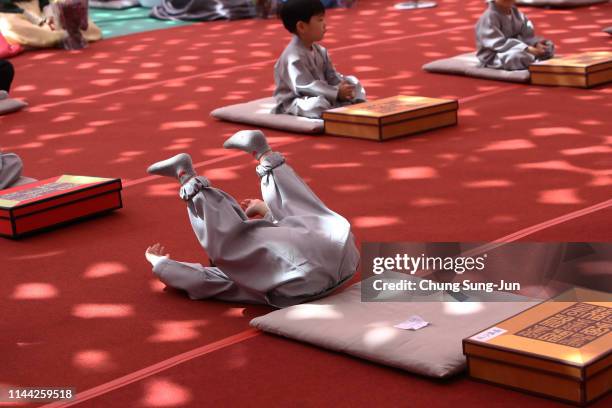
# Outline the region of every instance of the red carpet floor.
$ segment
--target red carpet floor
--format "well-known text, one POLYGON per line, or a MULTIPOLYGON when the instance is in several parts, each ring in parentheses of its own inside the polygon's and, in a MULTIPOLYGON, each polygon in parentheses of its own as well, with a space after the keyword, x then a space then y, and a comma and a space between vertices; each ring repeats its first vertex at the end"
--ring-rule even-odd
MULTIPOLYGON (((447 381, 436 381, 338 354, 263 334, 197 360, 169 370, 101 397, 78 405, 87 408, 110 406, 119 401, 130 406, 189 406, 234 406, 257 407, 276 406, 317 407, 323 406, 358 407, 389 406, 414 407, 467 407, 483 405, 495 407, 506 407, 513 406, 547 408, 562 405, 547 400, 475 382, 463 377, 447 381)), ((600 402, 592 407, 604 407, 600 402)))
MULTIPOLYGON (((148 177, 144 171, 150 162, 187 150, 213 183, 239 198, 260 196, 253 163, 247 156, 220 149, 223 139, 242 127, 212 120, 207 113, 218 106, 269 95, 273 86, 272 65, 289 38, 277 20, 255 20, 202 24, 111 39, 79 52, 45 51, 25 54, 13 60, 17 70, 13 96, 26 98, 32 107, 26 112, 0 117, 0 145, 4 151, 14 151, 24 158, 27 176, 45 178, 64 173, 119 177, 125 182, 123 211, 22 240, 1 242, 0 334, 0 385, 73 386, 82 392, 193 349, 211 344, 247 330, 249 320, 270 310, 266 307, 214 302, 194 302, 156 282, 143 255, 147 246, 160 240, 176 259, 207 262, 193 236, 175 184, 166 179, 148 177)), ((394 1, 360 1, 356 9, 328 11, 329 29, 325 42, 339 71, 359 76, 373 99, 402 93, 460 98, 460 126, 384 143, 267 131, 269 138, 330 207, 349 218, 359 241, 481 241, 498 239, 557 218, 560 222, 520 239, 551 241, 611 241, 610 205, 612 180, 612 137, 609 114, 612 102, 610 85, 589 90, 518 85, 423 73, 419 66, 432 59, 469 51, 473 46, 473 24, 483 8, 482 0, 442 1, 437 9, 398 13, 391 8, 394 1), (608 207, 572 218, 561 217, 601 203, 608 207)), ((403 406, 556 405, 548 401, 459 378, 441 383, 270 336, 258 335, 84 402, 81 406, 319 406, 333 403, 339 406, 399 405, 403 406)), ((610 49, 610 37, 599 30, 611 24, 611 4, 564 11, 525 9, 539 31, 556 42, 559 53, 610 49)))

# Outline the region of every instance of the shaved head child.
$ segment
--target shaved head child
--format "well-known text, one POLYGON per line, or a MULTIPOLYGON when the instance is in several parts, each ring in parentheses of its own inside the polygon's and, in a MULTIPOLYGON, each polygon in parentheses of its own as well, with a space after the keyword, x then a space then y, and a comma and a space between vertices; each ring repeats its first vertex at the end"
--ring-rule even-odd
POLYGON ((493 68, 507 70, 521 70, 526 69, 534 62, 554 57, 554 44, 550 41, 535 36, 533 24, 516 6, 516 0, 487 0, 488 8, 477 22, 476 29, 477 56, 483 66, 493 68))
POLYGON ((317 43, 322 40, 326 32, 325 9, 320 0, 289 0, 281 6, 280 15, 284 26, 294 36, 276 63, 274 73, 276 88, 274 94, 277 103, 272 113, 284 113, 312 118, 320 118, 323 111, 337 107, 366 101, 365 92, 358 79, 352 76, 345 77, 336 71, 325 48, 317 43))

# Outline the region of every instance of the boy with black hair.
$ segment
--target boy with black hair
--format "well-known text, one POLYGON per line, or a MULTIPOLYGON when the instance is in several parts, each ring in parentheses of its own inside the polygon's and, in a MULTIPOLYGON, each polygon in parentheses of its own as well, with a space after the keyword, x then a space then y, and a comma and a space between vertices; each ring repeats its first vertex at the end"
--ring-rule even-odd
POLYGON ((330 60, 326 49, 316 42, 322 40, 326 31, 325 14, 325 9, 320 0, 288 0, 280 8, 280 16, 286 29, 295 35, 276 63, 274 72, 276 87, 274 94, 277 104, 272 113, 284 113, 312 118, 320 118, 322 113, 326 110, 345 105, 366 101, 365 91, 357 79, 352 76, 345 77, 336 71, 330 60))
POLYGON ((533 24, 516 6, 516 0, 487 0, 488 8, 477 22, 476 29, 477 56, 483 66, 493 68, 507 70, 523 70, 536 61, 548 59, 554 57, 554 44, 550 41, 535 36, 533 24))

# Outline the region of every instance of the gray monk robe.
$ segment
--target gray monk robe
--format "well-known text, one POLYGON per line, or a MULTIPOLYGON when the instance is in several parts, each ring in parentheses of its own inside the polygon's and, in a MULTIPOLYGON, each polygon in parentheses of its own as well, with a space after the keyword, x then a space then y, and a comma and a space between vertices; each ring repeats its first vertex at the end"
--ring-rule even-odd
POLYGON ((19 180, 23 167, 22 161, 16 154, 12 153, 0 153, 0 189, 4 189, 12 186, 19 180))
POLYGON ((211 187, 205 177, 194 177, 181 188, 181 195, 188 200, 188 213, 194 232, 216 267, 205 267, 199 264, 162 259, 152 270, 169 286, 185 290, 192 299, 215 298, 228 301, 268 304, 278 307, 285 307, 325 296, 353 275, 359 262, 359 255, 349 223, 345 218, 327 208, 278 153, 272 153, 256 168, 261 180, 262 197, 270 210, 266 219, 248 219, 234 198, 222 191, 211 187))
POLYGON ((510 14, 505 14, 503 10, 496 5, 494 1, 490 0, 487 9, 477 22, 476 29, 477 56, 483 66, 493 68, 508 70, 519 70, 526 69, 536 60, 550 59, 554 54, 554 46, 552 42, 548 42, 546 55, 538 58, 527 52, 527 48, 536 44, 543 39, 535 36, 533 24, 517 7, 512 7, 510 14))
POLYGON ((296 35, 291 41, 275 64, 274 73, 276 88, 274 94, 277 104, 272 113, 284 113, 312 118, 320 118, 323 111, 348 104, 362 102, 366 100, 365 90, 354 75, 345 77, 336 71, 325 48, 317 44, 313 44, 312 49, 307 49, 296 35), (342 102, 338 100, 339 84, 344 80, 355 86, 355 96, 352 101, 342 102))
POLYGON ((222 20, 223 19, 231 20, 248 18, 252 18, 256 16, 256 9, 252 0, 162 0, 161 5, 154 7, 151 11, 151 16, 155 18, 167 20, 204 21, 222 20))

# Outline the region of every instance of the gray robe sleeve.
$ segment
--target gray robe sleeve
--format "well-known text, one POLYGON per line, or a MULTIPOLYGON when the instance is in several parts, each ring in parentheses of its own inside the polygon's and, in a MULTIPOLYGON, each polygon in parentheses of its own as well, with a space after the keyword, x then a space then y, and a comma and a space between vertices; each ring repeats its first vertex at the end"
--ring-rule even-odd
POLYGON ((200 264, 195 263, 179 262, 168 258, 160 260, 154 267, 153 271, 163 283, 169 286, 186 291, 188 295, 191 299, 203 299, 217 296, 222 293, 227 292, 234 287, 234 282, 228 279, 218 268, 212 267, 205 267, 200 264))
MULTIPOLYGON (((508 38, 502 31, 500 22, 496 21, 496 17, 490 13, 484 13, 478 21, 476 28, 476 35, 478 44, 487 49, 493 50, 498 53, 502 53, 510 51, 524 51, 530 45, 516 38, 508 38)), ((533 32, 533 26, 531 26, 531 32, 533 32)))
POLYGON ((338 85, 330 85, 324 81, 315 79, 300 59, 296 57, 289 59, 288 73, 289 79, 293 90, 296 94, 311 97, 323 96, 332 104, 336 104, 339 89, 338 85))
POLYGON ((320 47, 319 46, 319 50, 325 62, 325 70, 324 74, 327 82, 333 86, 337 86, 341 83, 344 78, 342 74, 338 73, 332 63, 329 57, 327 50, 320 47))
POLYGON ((538 43, 541 39, 535 35, 534 27, 532 22, 522 13, 520 13, 520 17, 523 23, 519 37, 526 45, 532 46, 538 43))
POLYGON ((272 213, 272 211, 268 210, 268 211, 264 217, 262 218, 265 220, 273 223, 277 223, 279 221, 275 219, 272 213))

